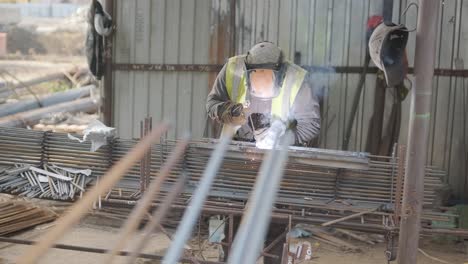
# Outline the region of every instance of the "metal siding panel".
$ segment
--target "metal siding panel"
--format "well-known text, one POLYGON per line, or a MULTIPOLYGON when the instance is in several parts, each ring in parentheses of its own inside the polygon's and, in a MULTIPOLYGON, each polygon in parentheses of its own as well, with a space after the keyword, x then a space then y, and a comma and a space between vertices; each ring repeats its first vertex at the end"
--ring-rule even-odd
POLYGON ((290 58, 291 50, 295 48, 290 46, 290 40, 292 32, 291 31, 291 23, 293 23, 291 15, 293 2, 291 1, 280 1, 280 10, 279 23, 278 44, 283 51, 286 59, 292 60, 291 56, 290 58))
POLYGON ((309 33, 309 13, 311 1, 305 0, 299 0, 297 4, 297 12, 296 21, 297 27, 296 25, 297 30, 301 34, 296 34, 295 49, 296 52, 300 52, 301 56, 301 64, 307 63, 307 59, 309 54, 308 44, 310 36, 309 33))
MULTIPOLYGON (((135 34, 134 42, 135 54, 135 63, 149 63, 150 39, 151 0, 137 0, 136 2, 134 34, 135 34)), ((148 115, 149 79, 149 73, 145 72, 134 72, 133 89, 134 89, 133 108, 133 137, 139 137, 140 133, 140 128, 139 123, 148 115)))
MULTIPOLYGON (((166 15, 165 10, 166 0, 152 0, 151 11, 152 16, 151 23, 151 29, 150 63, 164 63, 164 55, 165 45, 164 38, 166 25, 165 20, 166 15)), ((149 106, 149 115, 153 118, 153 122, 160 122, 163 118, 163 78, 164 80, 163 72, 152 72, 150 75, 149 106)))
MULTIPOLYGON (((209 53, 208 46, 209 48, 210 22, 210 1, 203 0, 205 1, 196 1, 195 14, 196 33, 194 37, 194 51, 195 51, 193 59, 195 64, 206 64, 209 60, 209 53)), ((193 75, 193 83, 192 104, 191 119, 192 137, 198 139, 203 137, 204 130, 206 123, 206 113, 205 106, 206 98, 209 89, 208 84, 208 73, 198 73, 193 75)))
MULTIPOLYGON (((348 66, 362 66, 364 57, 363 46, 363 39, 365 27, 365 23, 362 18, 365 16, 364 9, 364 1, 360 0, 351 0, 351 12, 349 41, 347 63, 348 66)), ((353 99, 356 93, 356 87, 359 81, 359 74, 348 74, 346 83, 348 96, 345 98, 349 99, 345 105, 345 112, 344 116, 345 120, 345 127, 350 122, 349 115, 353 99)), ((361 121, 360 116, 363 94, 361 93, 361 98, 354 121, 349 143, 350 149, 357 149, 358 143, 358 130, 361 121)))
MULTIPOLYGON (((459 177, 463 178, 463 190, 461 193, 462 198, 468 199, 468 77, 460 80, 463 84, 462 89, 462 93, 460 97, 463 98, 461 109, 463 115, 463 119, 462 123, 461 128, 463 147, 463 154, 462 158, 457 158, 461 163, 457 165, 462 167, 463 173, 460 174, 459 177)), ((463 18, 461 32, 459 48, 460 56, 464 61, 464 69, 468 69, 468 6, 468 1, 462 1, 462 11, 461 18, 463 18)))
POLYGON ((326 43, 327 39, 328 9, 328 0, 316 0, 313 25, 314 29, 313 38, 313 48, 312 65, 325 65, 326 61, 326 48, 327 50, 326 43))
MULTIPOLYGON (((434 110, 433 121, 433 136, 432 141, 433 145, 431 159, 432 164, 446 168, 446 153, 447 155, 446 137, 447 129, 450 125, 447 115, 449 108, 452 93, 452 89, 450 81, 450 77, 436 77, 435 82, 436 82, 435 93, 433 92, 434 99, 433 112, 434 110)), ((451 68, 452 64, 453 49, 451 44, 454 32, 453 24, 450 22, 454 13, 454 7, 451 2, 447 2, 442 6, 443 14, 441 22, 441 32, 439 60, 437 67, 451 68)))
MULTIPOLYGON (((132 115, 133 106, 132 104, 133 86, 130 82, 132 73, 126 72, 116 72, 116 97, 119 106, 115 108, 117 123, 119 124, 118 131, 119 136, 123 138, 132 138, 132 128, 133 124, 132 115)), ((117 28, 119 29, 116 38, 116 48, 115 53, 116 62, 127 63, 131 61, 131 49, 133 41, 132 34, 132 26, 127 19, 131 16, 128 15, 128 10, 133 10, 135 2, 133 1, 126 1, 120 0, 117 5, 118 11, 117 28)))
POLYGON ((254 33, 255 44, 256 43, 267 40, 265 37, 265 26, 263 18, 264 14, 265 2, 267 0, 258 0, 256 1, 255 2, 255 15, 253 19, 254 19, 255 22, 254 33))
POLYGON ((243 15, 244 25, 242 29, 241 29, 243 32, 242 53, 246 53, 254 43, 254 39, 252 38, 253 30, 253 14, 252 16, 253 5, 252 1, 246 0, 244 0, 244 11, 243 15))
MULTIPOLYGON (((183 64, 192 64, 194 55, 194 35, 196 30, 195 26, 195 1, 182 1, 181 12, 180 39, 180 47, 179 51, 180 57, 179 62, 183 64)), ((193 73, 188 72, 186 73, 180 73, 178 83, 178 98, 177 121, 177 130, 176 137, 180 137, 185 133, 191 131, 191 116, 193 88, 193 73)))
MULTIPOLYGON (((166 2, 166 24, 165 41, 164 62, 170 64, 177 64, 179 61, 179 51, 180 41, 179 37, 180 25, 180 12, 181 0, 172 0, 166 2)), ((178 104, 177 96, 178 92, 178 73, 172 72, 167 72, 164 74, 163 99, 163 117, 176 125, 178 104)), ((167 136, 170 139, 175 139, 176 135, 176 128, 173 128, 168 131, 167 136)))
MULTIPOLYGON (((327 96, 324 100, 323 112, 324 119, 322 122, 322 131, 321 138, 322 146, 327 148, 338 149, 340 148, 342 126, 341 118, 342 112, 341 110, 343 93, 343 86, 344 74, 332 74, 329 76, 327 96)), ((334 11, 333 9, 334 19, 332 20, 331 33, 331 45, 330 50, 332 50, 333 54, 330 59, 330 65, 345 65, 345 51, 347 46, 346 39, 346 35, 343 29, 347 22, 346 18, 347 10, 347 2, 343 1, 334 1, 334 11)), ((310 34, 310 42, 312 42, 313 36, 313 31, 310 34)), ((312 52, 307 61, 312 61, 312 52)), ((309 32, 315 27, 311 26, 309 32)), ((313 18, 309 23, 313 23, 313 18)))
POLYGON ((280 8, 280 0, 270 0, 269 3, 269 11, 267 36, 270 41, 277 44, 278 43, 279 27, 279 20, 280 14, 279 16, 280 8))

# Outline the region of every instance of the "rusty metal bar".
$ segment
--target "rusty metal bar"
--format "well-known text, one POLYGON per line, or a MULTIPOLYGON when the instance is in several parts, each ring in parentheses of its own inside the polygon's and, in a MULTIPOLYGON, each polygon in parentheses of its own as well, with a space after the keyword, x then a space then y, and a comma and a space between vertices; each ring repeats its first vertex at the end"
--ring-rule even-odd
MULTIPOLYGON (((115 63, 111 66, 113 71, 166 71, 170 72, 175 71, 204 72, 219 72, 223 66, 222 64, 143 64, 121 63, 115 63)), ((333 66, 325 67, 306 65, 301 65, 301 67, 312 73, 317 72, 335 74, 333 73, 342 74, 361 74, 364 68, 360 66, 333 66)), ((468 77, 468 70, 440 68, 438 69, 434 69, 434 75, 439 76, 468 77)), ((378 71, 378 67, 368 67, 367 74, 376 74, 378 71)), ((414 68, 408 68, 408 74, 414 74, 414 68)))
MULTIPOLYGON (((53 248, 67 250, 84 252, 101 254, 105 254, 108 250, 106 249, 91 247, 87 247, 71 245, 63 244, 55 244, 51 247, 53 248)), ((15 244, 26 245, 34 245, 38 242, 35 241, 22 239, 18 239, 6 237, 0 237, 0 242, 15 244)), ((141 253, 137 253, 137 257, 141 258, 157 260, 162 260, 163 256, 153 254, 141 253)), ((124 251, 120 251, 116 253, 119 256, 129 256, 134 252, 124 251)), ((199 261, 200 263, 205 264, 222 264, 222 262, 206 261, 199 261)), ((182 258, 180 261, 184 263, 192 263, 192 259, 182 258)))
POLYGON ((128 219, 123 226, 119 235, 119 238, 111 251, 109 251, 109 256, 106 263, 112 263, 113 258, 118 251, 124 247, 126 243, 137 228, 141 220, 147 212, 150 207, 153 200, 158 198, 162 185, 179 160, 184 155, 188 142, 187 138, 179 142, 179 143, 171 154, 169 158, 161 169, 157 177, 146 190, 146 192, 138 202, 128 219))
POLYGON ((406 146, 402 145, 398 145, 398 160, 397 173, 396 190, 394 202, 394 220, 396 225, 399 225, 401 212, 401 205, 403 186, 404 173, 405 169, 406 153, 406 146))
POLYGON ((440 7, 442 2, 438 0, 421 0, 420 3, 417 27, 415 53, 415 84, 412 93, 409 134, 405 177, 403 195, 402 211, 400 228, 398 262, 400 264, 412 264, 417 262, 417 257, 421 220, 421 214, 423 201, 424 183, 424 171, 427 153, 427 141, 429 134, 430 113, 431 113, 432 82, 435 62, 434 54, 436 42, 435 40, 437 31, 437 19, 440 7))

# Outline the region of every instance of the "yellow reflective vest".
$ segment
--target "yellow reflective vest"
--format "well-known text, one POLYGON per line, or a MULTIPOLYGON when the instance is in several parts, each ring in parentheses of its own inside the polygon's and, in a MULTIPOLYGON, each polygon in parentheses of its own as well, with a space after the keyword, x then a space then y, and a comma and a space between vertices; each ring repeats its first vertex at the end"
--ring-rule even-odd
MULTIPOLYGON (((272 99, 271 110, 272 117, 281 119, 281 120, 286 121, 288 117, 289 112, 300 89, 307 73, 307 71, 296 65, 288 62, 285 62, 287 66, 285 77, 279 95, 272 99)), ((231 101, 238 103, 244 103, 246 99, 246 82, 245 55, 241 55, 230 58, 228 61, 226 69, 226 84, 227 92, 231 101)))

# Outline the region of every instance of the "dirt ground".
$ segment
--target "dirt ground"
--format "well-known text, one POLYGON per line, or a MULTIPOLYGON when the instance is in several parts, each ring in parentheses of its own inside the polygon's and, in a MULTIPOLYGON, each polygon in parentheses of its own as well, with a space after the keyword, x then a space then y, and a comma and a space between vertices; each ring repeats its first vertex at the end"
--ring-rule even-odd
MULTIPOLYGON (((350 253, 344 252, 322 243, 307 238, 313 246, 313 261, 301 262, 304 264, 366 264, 387 263, 384 253, 385 249, 385 244, 381 243, 374 246, 358 245, 364 250, 359 253, 350 253)), ((109 248, 118 236, 118 228, 103 225, 107 220, 100 219, 98 224, 94 221, 85 221, 77 226, 62 239, 59 243, 101 248, 109 248)), ((105 259, 104 255, 99 254, 79 252, 56 249, 51 249, 39 263, 48 264, 63 264, 61 263, 74 264, 101 263, 105 259)), ((430 242, 430 240, 423 240, 421 248, 430 255, 452 264, 464 264, 468 262, 468 256, 461 252, 460 246, 452 244, 441 245, 430 242)), ((13 263, 16 258, 21 255, 28 246, 0 243, 0 263, 13 263)), ((162 233, 155 233, 144 250, 145 253, 151 253, 162 255, 170 244, 170 240, 168 236, 162 233)), ((18 238, 36 240, 53 226, 53 223, 43 225, 14 237, 18 238)), ((218 254, 214 246, 206 246, 203 252, 204 257, 212 260, 218 254)), ((441 262, 432 260, 420 253, 418 255, 418 264, 436 264, 441 262)), ((136 262, 141 264, 160 263, 156 261, 149 261, 140 259, 136 262)), ((116 263, 123 263, 124 257, 119 257, 116 263)), ((131 240, 127 246, 132 244, 131 240)))

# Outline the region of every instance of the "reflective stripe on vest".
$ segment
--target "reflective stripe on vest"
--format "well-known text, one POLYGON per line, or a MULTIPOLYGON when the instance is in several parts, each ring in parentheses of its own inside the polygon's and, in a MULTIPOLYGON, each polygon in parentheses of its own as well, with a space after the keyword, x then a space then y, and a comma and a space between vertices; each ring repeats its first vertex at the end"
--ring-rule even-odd
MULTIPOLYGON (((287 63, 288 66, 283 84, 280 90, 280 94, 276 97, 272 99, 271 110, 272 116, 286 121, 288 117, 290 109, 301 87, 307 72, 303 69, 295 64, 287 63)), ((245 56, 241 55, 229 59, 226 70, 226 87, 230 100, 237 103, 244 103, 246 98, 245 67, 245 56)))

